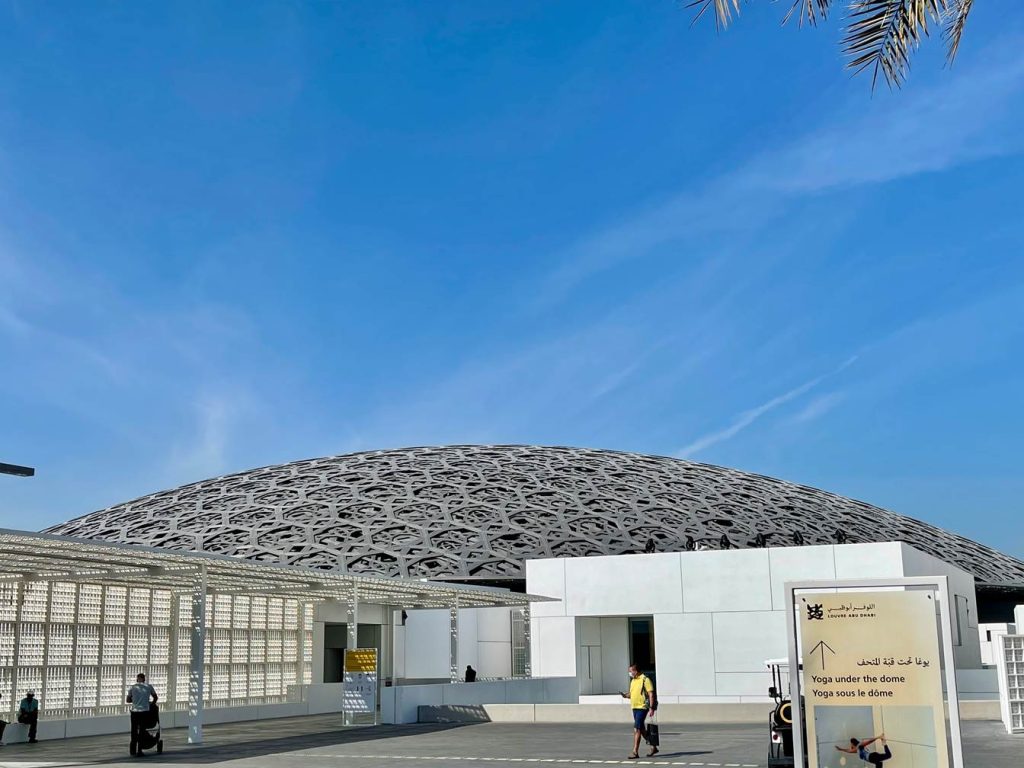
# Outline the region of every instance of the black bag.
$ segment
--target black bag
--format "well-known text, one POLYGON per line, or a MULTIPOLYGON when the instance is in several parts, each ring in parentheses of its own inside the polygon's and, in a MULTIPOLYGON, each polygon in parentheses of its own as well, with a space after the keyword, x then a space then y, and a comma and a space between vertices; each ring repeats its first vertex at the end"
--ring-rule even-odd
POLYGON ((646 732, 647 730, 646 740, 649 745, 653 747, 658 747, 660 743, 659 725, 655 722, 652 722, 647 725, 646 732))

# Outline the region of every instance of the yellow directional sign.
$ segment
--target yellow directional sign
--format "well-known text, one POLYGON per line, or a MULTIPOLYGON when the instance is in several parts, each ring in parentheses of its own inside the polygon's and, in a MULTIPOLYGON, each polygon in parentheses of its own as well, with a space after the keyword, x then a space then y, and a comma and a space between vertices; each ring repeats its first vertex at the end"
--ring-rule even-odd
POLYGON ((363 649, 357 649, 345 650, 344 659, 344 671, 349 672, 377 672, 377 651, 375 648, 363 649))
POLYGON ((373 648, 345 649, 344 658, 343 691, 342 711, 346 713, 376 712, 377 672, 377 650, 373 648))

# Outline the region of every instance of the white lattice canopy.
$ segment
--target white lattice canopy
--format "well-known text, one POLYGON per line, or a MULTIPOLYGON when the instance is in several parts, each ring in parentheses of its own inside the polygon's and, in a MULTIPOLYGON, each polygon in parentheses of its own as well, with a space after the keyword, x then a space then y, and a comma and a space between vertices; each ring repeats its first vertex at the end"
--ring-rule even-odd
POLYGON ((202 552, 185 552, 51 535, 0 529, 0 583, 49 581, 191 592, 203 570, 208 593, 269 595, 309 602, 332 600, 348 601, 356 592, 359 602, 406 608, 519 606, 548 599, 499 589, 406 578, 388 578, 261 562, 202 552))

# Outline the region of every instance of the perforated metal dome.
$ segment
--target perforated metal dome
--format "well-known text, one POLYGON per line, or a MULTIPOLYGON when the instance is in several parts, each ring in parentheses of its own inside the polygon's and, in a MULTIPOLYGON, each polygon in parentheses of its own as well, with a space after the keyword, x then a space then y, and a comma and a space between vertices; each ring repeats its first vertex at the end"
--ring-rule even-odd
POLYGON ((838 528, 853 542, 903 541, 973 574, 980 582, 1024 584, 1024 562, 926 523, 830 493, 740 471, 675 459, 603 450, 520 446, 447 446, 378 451, 293 462, 215 478, 136 499, 50 528, 48 532, 176 549, 209 551, 260 560, 363 573, 465 580, 522 580, 525 558, 635 553, 651 537, 660 551, 683 550, 687 537, 717 548, 723 534, 737 547, 751 547, 760 532, 771 546, 792 545, 794 532, 801 533, 806 544, 829 543, 838 528))

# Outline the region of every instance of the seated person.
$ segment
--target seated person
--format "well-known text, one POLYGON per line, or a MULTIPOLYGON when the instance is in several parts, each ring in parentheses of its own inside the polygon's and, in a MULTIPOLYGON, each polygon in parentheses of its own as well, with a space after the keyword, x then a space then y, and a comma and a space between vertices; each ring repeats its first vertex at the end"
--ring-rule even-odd
POLYGON ((35 697, 33 690, 28 690, 25 696, 20 703, 18 715, 18 722, 29 725, 28 739, 29 743, 36 743, 37 741, 38 701, 35 697))

